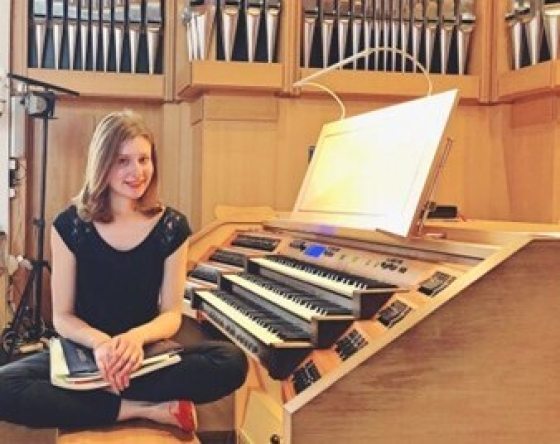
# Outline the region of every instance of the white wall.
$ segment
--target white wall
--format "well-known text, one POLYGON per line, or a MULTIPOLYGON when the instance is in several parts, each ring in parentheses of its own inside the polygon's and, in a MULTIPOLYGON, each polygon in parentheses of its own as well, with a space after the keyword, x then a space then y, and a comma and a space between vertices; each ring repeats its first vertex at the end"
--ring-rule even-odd
POLYGON ((11 0, 0 0, 0 108, 2 112, 0 116, 0 231, 9 232, 9 184, 8 180, 9 174, 8 168, 9 146, 9 118, 8 114, 9 110, 8 102, 9 96, 8 91, 6 88, 5 73, 9 71, 10 65, 10 36, 11 14, 11 0))
MULTIPOLYGON (((6 84, 5 73, 9 71, 10 63, 10 34, 11 12, 11 0, 0 0, 0 109, 1 113, 0 118, 0 231, 9 232, 9 183, 8 179, 9 175, 8 165, 9 151, 9 107, 8 105, 9 93, 5 86, 6 84)), ((4 329, 7 318, 7 305, 5 301, 6 293, 6 274, 0 275, 0 329, 4 329)), ((8 251, 0 251, 0 254, 5 255, 8 251)))

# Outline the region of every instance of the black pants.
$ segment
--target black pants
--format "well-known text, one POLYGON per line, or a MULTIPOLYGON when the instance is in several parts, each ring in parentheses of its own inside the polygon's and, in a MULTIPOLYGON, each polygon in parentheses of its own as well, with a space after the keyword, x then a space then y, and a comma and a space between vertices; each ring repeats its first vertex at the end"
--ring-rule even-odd
POLYGON ((209 341, 186 348, 182 355, 182 362, 131 380, 129 387, 118 396, 105 390, 77 391, 63 389, 51 385, 49 373, 49 355, 46 351, 12 363, 0 368, 0 420, 36 427, 85 427, 109 425, 115 422, 120 408, 121 399, 138 400, 153 402, 160 402, 179 399, 189 399, 196 403, 206 403, 228 395, 243 384, 247 371, 247 359, 239 349, 228 343, 213 341, 209 341))

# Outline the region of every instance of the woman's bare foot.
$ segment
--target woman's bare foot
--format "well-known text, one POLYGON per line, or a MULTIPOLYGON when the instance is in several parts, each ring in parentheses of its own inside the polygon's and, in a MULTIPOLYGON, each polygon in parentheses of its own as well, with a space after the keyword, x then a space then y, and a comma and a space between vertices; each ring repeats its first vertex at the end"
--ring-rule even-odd
POLYGON ((118 421, 134 418, 145 418, 162 424, 166 424, 176 426, 188 433, 196 431, 198 425, 195 407, 191 401, 185 400, 177 400, 159 403, 149 403, 138 401, 123 400, 121 404, 121 409, 119 413, 118 421))
POLYGON ((186 432, 194 432, 197 427, 197 420, 195 406, 191 401, 183 400, 178 401, 176 400, 153 405, 150 419, 160 423, 174 425, 182 429, 186 432))

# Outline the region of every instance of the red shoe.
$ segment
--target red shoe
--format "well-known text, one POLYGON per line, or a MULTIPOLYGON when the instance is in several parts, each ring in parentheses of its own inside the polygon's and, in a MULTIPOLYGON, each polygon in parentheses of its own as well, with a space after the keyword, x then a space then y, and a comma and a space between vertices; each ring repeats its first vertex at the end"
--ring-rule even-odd
POLYGON ((177 409, 174 411, 171 410, 171 402, 169 409, 170 413, 176 418, 180 425, 183 431, 188 433, 192 433, 196 431, 198 425, 196 412, 194 404, 190 401, 186 400, 179 400, 177 404, 177 409))

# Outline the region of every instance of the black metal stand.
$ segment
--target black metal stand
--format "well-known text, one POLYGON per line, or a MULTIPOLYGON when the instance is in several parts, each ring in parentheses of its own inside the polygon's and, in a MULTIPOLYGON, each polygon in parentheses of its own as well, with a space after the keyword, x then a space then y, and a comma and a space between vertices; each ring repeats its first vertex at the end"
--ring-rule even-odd
POLYGON ((45 269, 50 273, 51 269, 44 256, 46 185, 47 165, 48 129, 49 120, 54 118, 54 111, 56 96, 50 89, 56 90, 78 96, 76 92, 40 82, 20 76, 8 74, 8 76, 28 84, 42 86, 46 91, 25 94, 22 102, 30 116, 42 119, 42 134, 41 165, 39 188, 39 216, 32 221, 36 228, 36 245, 37 251, 36 258, 30 261, 32 265, 23 293, 15 312, 14 317, 2 333, 2 344, 5 354, 3 361, 9 362, 13 356, 15 349, 25 344, 37 342, 48 333, 45 323, 41 315, 43 270, 45 269))

